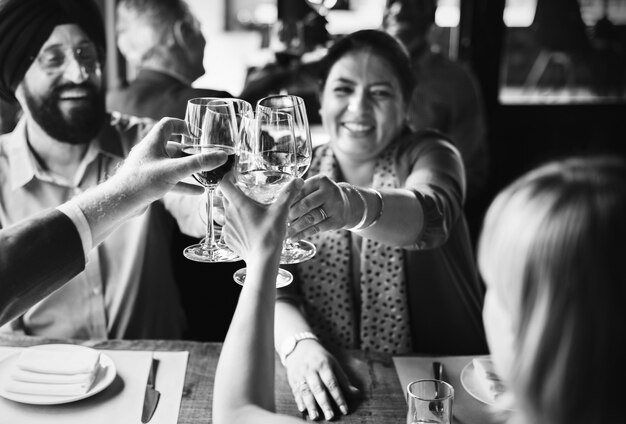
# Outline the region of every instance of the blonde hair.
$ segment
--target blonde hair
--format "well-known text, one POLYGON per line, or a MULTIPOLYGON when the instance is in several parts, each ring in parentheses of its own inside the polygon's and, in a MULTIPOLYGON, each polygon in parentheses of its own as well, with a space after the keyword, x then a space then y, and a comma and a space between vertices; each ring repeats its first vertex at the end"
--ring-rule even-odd
POLYGON ((517 403, 514 420, 526 423, 562 424, 620 422, 625 383, 616 375, 626 354, 623 340, 626 336, 626 163, 614 157, 572 158, 544 165, 520 178, 498 195, 487 212, 478 248, 479 267, 490 289, 495 290, 512 312, 516 340, 509 383, 517 403))

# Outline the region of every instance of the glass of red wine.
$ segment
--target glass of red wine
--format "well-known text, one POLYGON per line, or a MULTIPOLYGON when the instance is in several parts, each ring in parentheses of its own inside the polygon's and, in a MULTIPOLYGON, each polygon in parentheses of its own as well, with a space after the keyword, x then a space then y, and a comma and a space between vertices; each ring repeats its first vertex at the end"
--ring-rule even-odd
POLYGON ((235 161, 235 152, 239 137, 237 117, 232 99, 206 98, 195 98, 188 101, 185 119, 188 125, 189 136, 183 137, 183 153, 189 155, 201 153, 222 151, 228 155, 227 161, 221 166, 211 171, 204 171, 192 175, 204 187, 207 198, 207 216, 206 237, 199 242, 184 249, 183 253, 186 258, 200 262, 230 262, 239 260, 238 255, 222 243, 217 243, 213 218, 213 198, 215 189, 225 174, 232 168, 235 161))

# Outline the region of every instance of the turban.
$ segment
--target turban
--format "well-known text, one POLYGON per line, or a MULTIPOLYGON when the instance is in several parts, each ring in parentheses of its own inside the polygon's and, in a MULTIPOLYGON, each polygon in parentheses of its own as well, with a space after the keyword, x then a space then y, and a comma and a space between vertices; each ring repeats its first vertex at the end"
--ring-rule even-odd
POLYGON ((77 24, 98 48, 101 62, 104 58, 105 44, 105 35, 102 17, 98 8, 92 0, 0 0, 0 97, 12 103, 15 99, 14 92, 43 45, 47 40, 56 26, 64 24, 77 24))

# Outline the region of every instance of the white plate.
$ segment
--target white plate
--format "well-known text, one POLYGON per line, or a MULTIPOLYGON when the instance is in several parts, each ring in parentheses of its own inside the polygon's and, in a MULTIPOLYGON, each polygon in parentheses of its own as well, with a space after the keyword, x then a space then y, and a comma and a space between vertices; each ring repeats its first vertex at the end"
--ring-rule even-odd
MULTIPOLYGON (((92 396, 100 392, 110 385, 116 376, 116 369, 115 365, 110 357, 100 352, 100 360, 98 373, 90 389, 85 393, 80 395, 66 396, 56 396, 34 395, 22 394, 9 392, 5 390, 6 384, 10 377, 11 371, 14 366, 19 356, 20 352, 16 352, 0 361, 0 396, 13 401, 30 404, 41 405, 47 405, 60 404, 72 402, 92 396)), ((43 349, 69 352, 79 350, 92 349, 88 347, 68 344, 49 344, 30 347, 30 349, 43 349)))
POLYGON ((461 371, 460 379, 463 387, 472 397, 486 404, 499 409, 510 410, 503 403, 494 401, 490 395, 480 383, 479 378, 476 374, 473 362, 471 360, 461 371))

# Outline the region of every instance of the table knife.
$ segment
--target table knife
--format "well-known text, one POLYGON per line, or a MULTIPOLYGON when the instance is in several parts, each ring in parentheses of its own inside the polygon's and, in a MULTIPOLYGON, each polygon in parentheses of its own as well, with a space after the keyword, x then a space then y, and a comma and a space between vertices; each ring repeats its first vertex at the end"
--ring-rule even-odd
POLYGON ((157 359, 152 358, 146 386, 143 404, 141 420, 142 423, 148 423, 151 419, 157 407, 160 396, 160 392, 155 389, 156 374, 159 362, 157 359))

